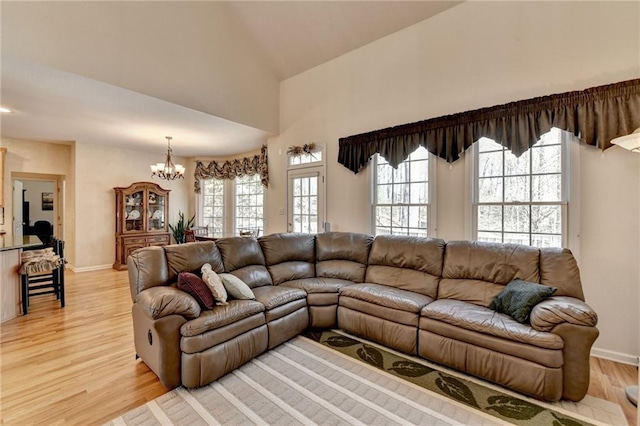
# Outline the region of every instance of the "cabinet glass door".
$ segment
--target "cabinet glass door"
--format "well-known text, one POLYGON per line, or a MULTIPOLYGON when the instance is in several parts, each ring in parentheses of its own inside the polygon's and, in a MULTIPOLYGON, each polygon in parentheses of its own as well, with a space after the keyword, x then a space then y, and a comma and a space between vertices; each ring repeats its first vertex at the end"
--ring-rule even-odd
POLYGON ((124 195, 125 207, 125 232, 138 232, 144 230, 144 226, 143 222, 144 216, 144 211, 143 209, 144 205, 143 201, 144 191, 138 191, 124 195))
POLYGON ((148 231, 156 231, 165 229, 165 196, 159 194, 153 191, 149 191, 148 194, 148 212, 147 210, 148 218, 147 223, 148 231))

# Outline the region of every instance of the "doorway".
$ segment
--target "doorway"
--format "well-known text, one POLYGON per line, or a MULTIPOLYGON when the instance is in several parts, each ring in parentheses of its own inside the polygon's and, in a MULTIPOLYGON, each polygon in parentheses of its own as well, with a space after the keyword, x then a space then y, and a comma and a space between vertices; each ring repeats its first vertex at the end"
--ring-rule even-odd
POLYGON ((39 226, 45 222, 50 223, 53 229, 53 235, 64 240, 64 198, 65 176, 45 174, 14 172, 12 176, 13 198, 13 221, 12 228, 14 237, 20 237, 24 235, 37 235, 39 226))
POLYGON ((325 220, 324 215, 325 209, 324 170, 323 166, 316 166, 314 167, 307 167, 288 171, 288 232, 305 233, 311 233, 315 234, 324 231, 325 220))

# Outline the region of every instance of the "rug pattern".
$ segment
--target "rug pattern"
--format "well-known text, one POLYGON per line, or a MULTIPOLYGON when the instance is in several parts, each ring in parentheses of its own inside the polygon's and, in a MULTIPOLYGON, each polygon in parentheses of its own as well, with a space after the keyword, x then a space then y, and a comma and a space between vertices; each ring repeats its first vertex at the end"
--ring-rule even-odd
POLYGON ((333 331, 296 338, 260 356, 209 385, 195 389, 178 388, 109 422, 108 425, 148 426, 153 425, 242 425, 246 424, 269 425, 321 424, 334 425, 344 424, 365 425, 482 425, 533 424, 561 426, 594 424, 563 413, 530 407, 517 401, 500 399, 501 395, 490 388, 485 392, 447 373, 333 331), (528 421, 495 414, 506 410, 515 411, 520 416, 536 412, 528 421), (428 382, 440 392, 434 392, 419 384, 428 382), (490 403, 486 401, 493 396, 499 397, 490 403))
MULTIPOLYGON (((339 332, 331 331, 309 332, 306 337, 351 357, 362 360, 368 364, 415 384, 428 390, 453 399, 474 409, 485 412, 516 425, 529 425, 534 424, 560 426, 573 426, 594 424, 559 411, 545 407, 538 403, 493 389, 473 381, 449 374, 435 365, 431 367, 425 362, 417 362, 408 358, 354 338, 339 332)), ((602 415, 606 421, 611 420, 611 415, 602 415)))

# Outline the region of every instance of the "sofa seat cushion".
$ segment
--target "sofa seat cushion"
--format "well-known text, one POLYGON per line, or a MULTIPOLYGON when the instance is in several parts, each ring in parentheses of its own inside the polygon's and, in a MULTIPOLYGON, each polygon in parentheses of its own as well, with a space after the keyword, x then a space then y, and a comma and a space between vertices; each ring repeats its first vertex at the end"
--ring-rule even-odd
POLYGON ((413 313, 419 313, 424 306, 434 302, 432 298, 428 296, 390 286, 367 283, 346 286, 340 289, 340 298, 348 297, 388 308, 413 313))
POLYGON ((264 287, 254 288, 253 291, 257 301, 263 305, 267 311, 297 300, 304 299, 306 298, 306 292, 297 288, 274 286, 262 286, 264 287))
POLYGON ((354 282, 352 281, 335 278, 326 278, 318 277, 316 278, 308 278, 288 281, 280 284, 282 286, 297 288, 303 290, 308 294, 315 293, 338 293, 341 288, 348 285, 354 284, 354 282))
POLYGON ((527 344, 547 349, 562 349, 564 344, 561 337, 552 333, 536 331, 528 324, 522 324, 507 315, 501 314, 487 308, 461 301, 449 299, 439 299, 424 307, 421 312, 420 329, 428 329, 428 322, 423 319, 435 320, 469 330, 504 339, 527 344))
POLYGON ((183 337, 195 336, 203 333, 207 331, 217 329, 251 316, 260 313, 264 312, 265 308, 263 304, 256 301, 246 300, 230 300, 228 305, 215 306, 212 310, 202 311, 199 317, 182 325, 180 332, 183 337))

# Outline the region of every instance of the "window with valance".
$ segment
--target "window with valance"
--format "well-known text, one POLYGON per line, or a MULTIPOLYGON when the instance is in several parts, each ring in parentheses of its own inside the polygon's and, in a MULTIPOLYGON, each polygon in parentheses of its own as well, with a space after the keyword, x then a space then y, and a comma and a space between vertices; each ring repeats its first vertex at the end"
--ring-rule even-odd
POLYGON ((194 174, 195 181, 194 185, 195 193, 200 194, 197 200, 197 224, 208 227, 208 234, 220 237, 231 235, 238 235, 243 232, 252 232, 258 235, 264 231, 264 190, 268 185, 269 180, 268 169, 267 146, 263 145, 258 155, 221 162, 213 161, 206 165, 198 160, 194 174))
POLYGON ((338 162, 356 173, 366 166, 374 154, 379 153, 391 166, 396 167, 421 145, 431 153, 451 163, 457 160, 461 154, 482 137, 490 138, 506 148, 518 157, 538 142, 544 134, 554 127, 570 132, 587 144, 604 150, 610 147, 613 138, 631 133, 640 126, 640 78, 583 90, 551 95, 439 117, 342 138, 339 142, 338 162))
POLYGON ((201 191, 200 181, 207 179, 234 179, 237 177, 260 175, 260 181, 265 188, 268 187, 269 179, 267 146, 263 145, 259 154, 252 157, 246 157, 223 162, 211 161, 208 165, 204 165, 201 161, 197 161, 194 176, 194 191, 199 194, 201 191))

